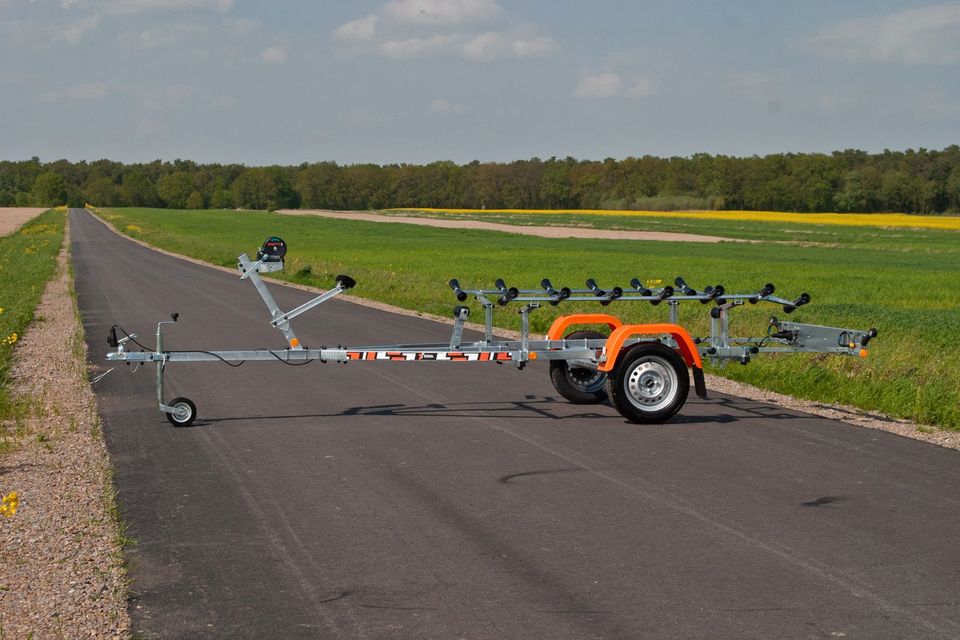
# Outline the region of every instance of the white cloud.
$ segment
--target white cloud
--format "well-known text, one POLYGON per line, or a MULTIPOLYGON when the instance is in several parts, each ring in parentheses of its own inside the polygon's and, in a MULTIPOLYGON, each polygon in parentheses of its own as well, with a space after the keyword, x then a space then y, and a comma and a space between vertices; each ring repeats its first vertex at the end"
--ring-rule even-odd
POLYGON ((166 111, 173 107, 180 104, 186 100, 193 94, 193 90, 190 86, 181 84, 174 84, 166 87, 160 90, 147 92, 142 95, 141 102, 141 106, 145 111, 156 112, 166 111))
POLYGON ((549 37, 541 36, 525 39, 520 39, 516 40, 511 43, 511 49, 514 56, 521 58, 542 56, 553 52, 556 48, 555 44, 549 37))
POLYGON ((822 29, 816 34, 800 44, 802 48, 828 57, 854 61, 898 62, 904 64, 930 64, 945 65, 960 64, 960 3, 950 3, 931 6, 878 16, 846 20, 822 29))
POLYGON ((242 18, 228 18, 223 20, 221 25, 221 29, 232 35, 241 36, 248 35, 257 31, 262 27, 262 23, 258 19, 242 18))
POLYGON ((284 46, 276 45, 263 49, 260 53, 260 61, 266 64, 276 64, 281 63, 287 60, 288 54, 287 50, 284 46))
POLYGON ((657 90, 653 81, 649 78, 639 77, 634 78, 628 82, 619 73, 611 72, 606 72, 598 74, 585 76, 580 79, 574 93, 576 97, 593 98, 606 98, 624 95, 635 98, 648 97, 656 94, 657 90))
POLYGON ((734 95, 749 97, 755 97, 759 95, 765 95, 771 91, 778 83, 776 78, 772 75, 768 73, 746 71, 748 72, 736 72, 727 76, 727 85, 734 95))
POLYGON ((655 95, 657 91, 656 87, 653 81, 648 78, 635 78, 631 84, 631 85, 626 88, 626 95, 630 97, 647 97, 655 95))
POLYGON ((502 11, 495 0, 392 0, 383 7, 384 14, 399 24, 408 25, 449 26, 488 21, 497 17, 502 11))
POLYGON ((379 46, 379 50, 383 55, 393 58, 409 58, 449 48, 456 40, 456 36, 446 35, 436 35, 426 38, 412 38, 404 40, 396 40, 384 42, 379 46))
POLYGON ((124 41, 132 42, 137 46, 144 49, 149 49, 177 44, 187 40, 205 35, 208 31, 207 27, 191 22, 184 22, 178 24, 151 28, 139 33, 131 34, 126 34, 122 37, 124 41))
POLYGON ((354 54, 372 53, 394 58, 407 58, 431 54, 456 55, 470 60, 483 62, 506 58, 524 58, 547 55, 557 49, 554 40, 538 33, 535 26, 509 20, 495 0, 390 0, 374 12, 340 25, 333 32, 333 36, 340 44, 342 52, 354 54))
POLYGON ((429 111, 435 113, 453 113, 458 114, 463 113, 467 110, 464 105, 457 103, 453 103, 443 99, 437 99, 432 102, 429 107, 429 111))
POLYGON ((597 75, 584 76, 580 80, 575 90, 576 97, 612 97, 620 94, 623 83, 621 76, 616 73, 602 73, 597 75))
POLYGON ((224 12, 231 10, 233 5, 233 0, 106 0, 100 3, 107 12, 114 14, 136 14, 154 11, 175 10, 210 10, 224 12))
POLYGON ((46 102, 54 102, 93 101, 102 99, 106 94, 107 88, 106 84, 102 82, 93 82, 65 87, 55 90, 48 91, 41 95, 41 99, 46 102))
POLYGON ((470 39, 462 45, 461 50, 462 54, 470 59, 480 61, 485 61, 494 59, 503 49, 503 37, 499 34, 495 32, 485 32, 470 39))
POLYGON ((57 30, 61 39, 69 44, 76 44, 80 42, 86 34, 96 29, 100 23, 100 17, 95 14, 61 27, 57 30))
POLYGON ((94 14, 65 23, 52 23, 47 20, 26 20, 0 19, 0 47, 15 49, 29 48, 34 49, 64 45, 75 45, 85 40, 88 35, 99 27, 101 21, 98 15, 94 14))
POLYGON ((376 32, 376 25, 379 19, 377 15, 371 14, 346 23, 337 28, 334 32, 334 37, 345 40, 367 41, 372 40, 376 32))

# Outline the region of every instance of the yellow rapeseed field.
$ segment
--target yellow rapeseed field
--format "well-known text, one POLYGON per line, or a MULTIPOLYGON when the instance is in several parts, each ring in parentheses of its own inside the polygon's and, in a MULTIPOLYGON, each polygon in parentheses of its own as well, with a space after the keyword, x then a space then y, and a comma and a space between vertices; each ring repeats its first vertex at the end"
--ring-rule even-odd
POLYGON ((882 227, 928 228, 935 229, 960 230, 960 216, 925 216, 887 213, 881 214, 841 213, 798 213, 763 211, 679 211, 671 212, 624 210, 557 210, 501 209, 491 210, 467 209, 405 208, 392 211, 410 211, 430 213, 479 215, 486 214, 541 215, 553 214, 634 217, 661 217, 742 221, 882 227))

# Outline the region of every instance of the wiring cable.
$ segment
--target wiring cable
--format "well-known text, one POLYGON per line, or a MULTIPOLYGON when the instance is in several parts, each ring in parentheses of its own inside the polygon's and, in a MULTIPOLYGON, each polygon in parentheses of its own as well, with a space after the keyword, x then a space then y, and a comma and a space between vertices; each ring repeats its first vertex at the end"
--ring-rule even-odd
MULTIPOLYGON (((213 356, 228 366, 235 368, 242 366, 247 361, 241 361, 238 363, 232 363, 213 352, 202 350, 169 350, 165 353, 202 353, 213 356)), ((156 353, 156 349, 145 346, 123 328, 119 326, 117 328, 128 338, 135 344, 146 351, 152 352, 156 353)))

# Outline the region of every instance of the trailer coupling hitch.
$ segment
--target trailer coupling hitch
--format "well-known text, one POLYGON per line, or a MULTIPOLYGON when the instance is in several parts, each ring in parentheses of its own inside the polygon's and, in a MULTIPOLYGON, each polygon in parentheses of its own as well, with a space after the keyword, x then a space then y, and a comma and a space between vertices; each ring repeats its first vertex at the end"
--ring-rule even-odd
POLYGON ((798 330, 787 330, 783 329, 777 317, 773 316, 770 319, 768 329, 768 336, 771 338, 784 340, 792 343, 796 341, 799 334, 798 330))

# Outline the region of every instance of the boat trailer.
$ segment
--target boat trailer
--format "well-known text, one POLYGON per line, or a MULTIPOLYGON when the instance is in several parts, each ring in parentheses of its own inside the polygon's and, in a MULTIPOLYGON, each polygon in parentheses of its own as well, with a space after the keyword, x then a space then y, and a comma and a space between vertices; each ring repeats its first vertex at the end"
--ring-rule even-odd
POLYGON ((240 278, 251 281, 270 313, 270 324, 282 333, 288 345, 281 349, 214 351, 163 350, 163 326, 177 322, 178 313, 157 324, 155 348, 151 350, 118 325, 112 326, 107 342, 114 350, 105 357, 109 362, 155 363, 158 408, 174 426, 190 426, 198 416, 195 403, 184 396, 164 401, 164 375, 167 364, 179 362, 221 362, 235 367, 247 361, 276 361, 291 365, 319 362, 461 362, 512 363, 522 370, 529 361, 548 360, 551 382, 559 394, 571 403, 594 404, 609 400, 626 419, 635 423, 662 423, 678 412, 688 398, 691 371, 696 395, 706 397, 703 369, 704 358, 722 366, 731 361, 747 364, 756 354, 812 352, 867 357, 867 345, 877 334, 877 329, 844 329, 770 319, 765 336, 746 338, 730 337, 730 312, 741 305, 762 303, 778 305, 788 314, 811 301, 807 292, 792 300, 778 297, 771 283, 752 293, 730 294, 719 284, 695 291, 680 276, 670 285, 650 287, 634 277, 628 287, 601 288, 594 279, 587 279, 584 288, 555 287, 548 278, 542 280, 538 289, 517 289, 498 279, 492 289, 464 289, 456 278, 448 283, 459 303, 473 297, 485 311, 484 339, 464 342, 463 331, 471 310, 465 304, 454 307, 452 335, 448 343, 379 345, 312 349, 303 347, 290 324, 293 319, 355 286, 353 278, 338 274, 333 288, 288 312, 280 309, 260 274, 282 271, 287 245, 275 235, 264 242, 253 261, 244 253, 237 258, 240 278), (544 303, 554 306, 575 302, 608 305, 630 302, 645 302, 668 307, 668 323, 627 324, 609 313, 579 313, 557 317, 544 338, 530 337, 530 314, 544 303), (679 305, 686 302, 709 306, 710 335, 694 338, 679 323, 679 305), (519 305, 520 339, 505 340, 494 337, 494 308, 519 305), (128 351, 131 342, 143 350, 128 351), (572 327, 597 327, 569 332, 572 327))

